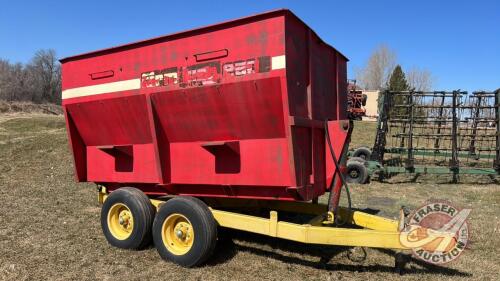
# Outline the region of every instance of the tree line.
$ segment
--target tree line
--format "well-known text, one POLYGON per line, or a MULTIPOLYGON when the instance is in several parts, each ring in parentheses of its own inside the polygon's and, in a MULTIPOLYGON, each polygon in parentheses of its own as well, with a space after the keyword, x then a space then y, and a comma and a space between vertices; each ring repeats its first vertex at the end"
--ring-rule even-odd
POLYGON ((10 63, 8 60, 0 59, 0 99, 5 100, 10 102, 15 101, 24 101, 36 103, 50 103, 61 104, 61 66, 57 59, 55 50, 50 49, 37 51, 28 63, 24 64, 20 63, 10 63))
POLYGON ((418 91, 429 91, 432 89, 434 82, 434 78, 429 70, 416 67, 412 67, 407 72, 403 71, 401 66, 397 62, 397 53, 386 45, 379 45, 370 56, 364 67, 358 70, 356 74, 356 79, 362 88, 368 90, 382 90, 387 89, 397 91, 413 90, 418 91), (395 75, 393 82, 400 81, 396 87, 394 83, 391 83, 391 76, 395 75))

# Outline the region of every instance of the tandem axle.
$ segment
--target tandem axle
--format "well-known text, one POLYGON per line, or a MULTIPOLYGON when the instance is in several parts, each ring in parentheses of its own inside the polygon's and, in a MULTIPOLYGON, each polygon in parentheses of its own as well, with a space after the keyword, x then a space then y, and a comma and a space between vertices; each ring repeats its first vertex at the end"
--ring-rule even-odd
MULTIPOLYGON (((103 231, 109 243, 120 248, 137 249, 145 247, 153 238, 155 246, 163 258, 187 267, 200 265, 210 257, 217 241, 217 227, 233 229, 309 244, 361 247, 386 248, 398 250, 396 257, 396 267, 400 271, 404 265, 400 251, 409 249, 401 244, 401 239, 407 239, 410 234, 403 231, 405 224, 405 214, 401 209, 399 221, 373 215, 343 207, 339 207, 336 214, 327 211, 327 205, 301 202, 272 201, 212 198, 197 198, 185 196, 176 196, 149 198, 138 189, 126 187, 108 193, 105 187, 101 187, 98 196, 99 203, 103 204, 101 219, 103 231), (279 212, 300 214, 311 217, 307 223, 297 223, 278 219, 279 212), (269 210, 269 216, 256 215, 255 211, 269 210), (116 206, 122 208, 121 212, 116 212, 116 206)), ((436 239, 447 233, 433 232, 429 234, 436 239)))

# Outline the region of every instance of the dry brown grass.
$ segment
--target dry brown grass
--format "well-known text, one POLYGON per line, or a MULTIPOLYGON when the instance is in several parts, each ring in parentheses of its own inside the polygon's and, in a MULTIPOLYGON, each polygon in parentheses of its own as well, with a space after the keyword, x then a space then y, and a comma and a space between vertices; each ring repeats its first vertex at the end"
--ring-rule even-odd
MULTIPOLYGON (((101 233, 99 221, 100 209, 96 201, 96 192, 92 184, 80 184, 74 182, 71 157, 68 149, 63 117, 35 116, 29 118, 5 118, 0 121, 0 194, 2 201, 0 208, 0 280, 150 280, 154 279, 177 280, 279 280, 397 280, 401 277, 393 273, 393 256, 391 251, 367 249, 368 257, 364 262, 352 262, 347 255, 349 248, 311 246, 239 232, 232 232, 229 239, 220 244, 209 264, 200 268, 186 269, 161 260, 154 248, 136 252, 122 250, 110 247, 101 233)), ((430 279, 449 280, 463 279, 496 280, 500 269, 500 258, 497 250, 500 245, 499 233, 500 191, 498 185, 473 183, 456 185, 435 184, 433 179, 421 178, 415 183, 408 183, 405 178, 394 178, 391 183, 374 182, 369 185, 351 186, 355 207, 379 209, 383 215, 393 217, 401 204, 416 207, 429 198, 447 199, 462 207, 472 207, 474 211, 470 220, 473 233, 471 248, 457 261, 445 267, 437 267, 423 264, 414 260, 408 264, 408 273, 401 279, 412 280, 430 279)), ((354 139, 356 143, 371 144, 372 132, 367 131, 373 124, 358 124, 354 139)))
POLYGON ((16 101, 12 102, 8 102, 0 99, 0 113, 27 113, 42 114, 61 115, 63 114, 62 107, 59 105, 47 103, 41 104, 37 104, 29 102, 20 102, 16 101))

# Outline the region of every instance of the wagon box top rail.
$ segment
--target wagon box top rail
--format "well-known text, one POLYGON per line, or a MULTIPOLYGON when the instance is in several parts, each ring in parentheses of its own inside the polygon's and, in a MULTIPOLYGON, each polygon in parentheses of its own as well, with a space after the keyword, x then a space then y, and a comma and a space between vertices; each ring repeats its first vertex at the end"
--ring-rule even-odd
MULTIPOLYGON (((173 33, 138 41, 116 46, 70 56, 60 59, 61 64, 70 61, 86 58, 98 55, 102 55, 117 51, 126 50, 132 48, 136 48, 162 42, 166 40, 172 40, 191 36, 202 33, 210 32, 219 29, 247 23, 280 15, 286 14, 293 17, 307 27, 307 24, 298 17, 289 9, 277 9, 243 17, 200 27, 173 33)), ((343 56, 347 60, 349 59, 335 48, 324 41, 311 29, 311 31, 320 42, 343 56)))

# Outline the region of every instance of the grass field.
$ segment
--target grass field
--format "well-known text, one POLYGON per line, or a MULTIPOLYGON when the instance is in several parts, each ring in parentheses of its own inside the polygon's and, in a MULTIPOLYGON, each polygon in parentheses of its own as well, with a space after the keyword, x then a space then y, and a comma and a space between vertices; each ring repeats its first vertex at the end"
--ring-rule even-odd
MULTIPOLYGON (((393 252, 388 250, 367 249, 367 258, 363 261, 356 261, 348 256, 359 254, 361 249, 304 245, 235 231, 231 233, 232 239, 220 243, 208 265, 199 268, 187 269, 162 261, 153 247, 140 251, 127 251, 110 247, 101 232, 99 220, 100 212, 94 185, 74 182, 71 154, 68 148, 63 118, 56 116, 28 115, 0 115, 0 225, 0 280, 253 280, 400 280, 400 276, 393 273, 393 252)), ((446 177, 418 177, 414 183, 401 175, 383 183, 373 182, 369 185, 351 186, 354 207, 378 209, 382 215, 394 218, 401 204, 416 208, 429 199, 446 199, 461 207, 472 207, 473 212, 469 220, 472 230, 472 242, 468 251, 456 261, 444 267, 432 266, 412 259, 407 266, 407 273, 401 279, 410 280, 430 279, 435 280, 498 280, 500 269, 500 238, 500 186, 487 178, 462 178, 463 185, 439 184, 449 181, 446 177)), ((372 143, 374 123, 357 123, 353 142, 355 146, 372 143)))

